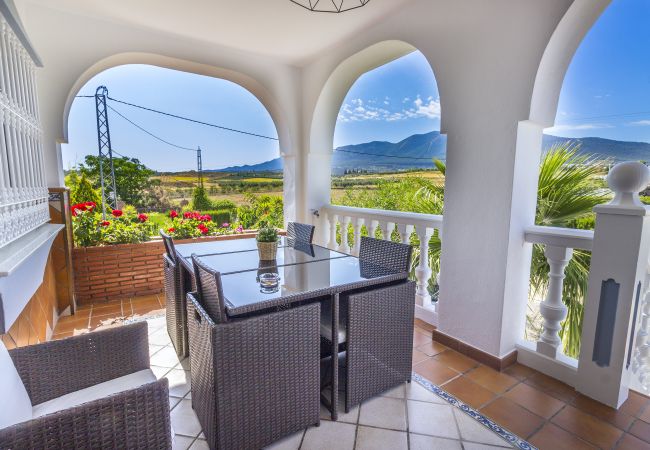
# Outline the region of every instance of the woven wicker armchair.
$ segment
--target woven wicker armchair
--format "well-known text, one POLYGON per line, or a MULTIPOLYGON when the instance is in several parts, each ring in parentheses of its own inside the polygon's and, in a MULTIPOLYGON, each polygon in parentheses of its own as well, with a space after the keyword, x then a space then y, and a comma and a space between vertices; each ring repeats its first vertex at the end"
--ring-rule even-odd
POLYGON ((297 241, 305 242, 310 243, 312 242, 315 229, 313 225, 291 222, 287 223, 287 233, 286 235, 288 239, 293 239, 297 241))
MULTIPOLYGON (((33 419, 19 422, 0 430, 0 449, 58 449, 171 448, 172 442, 167 379, 156 380, 149 367, 147 323, 141 322, 134 324, 46 343, 10 350, 8 354, 22 383, 18 380, 19 390, 26 390, 28 407, 33 419), (67 404, 71 406, 63 410, 56 407, 67 404), (132 388, 122 389, 130 384, 132 388)), ((6 382, 12 369, 10 361, 4 361, 2 369, 6 382)), ((5 398, 15 409, 8 414, 17 415, 24 405, 5 398)))
POLYGON ((186 303, 183 272, 176 254, 172 238, 161 230, 159 230, 167 253, 163 255, 163 264, 165 295, 167 331, 177 354, 181 357, 187 356, 188 352, 188 338, 186 308, 186 303))
POLYGON ((235 320, 228 317, 222 292, 220 274, 203 265, 194 255, 193 260, 198 292, 187 294, 192 394, 192 404, 210 447, 215 449, 260 448, 286 436, 319 422, 319 393, 320 389, 319 332, 320 304, 314 303, 261 315, 235 320))
MULTIPOLYGON (((339 333, 334 337, 345 351, 346 378, 345 389, 345 409, 348 413, 351 408, 376 395, 411 379, 412 347, 415 297, 415 282, 405 281, 399 283, 367 290, 341 295, 339 308, 337 313, 339 333)), ((375 239, 362 236, 359 255, 361 270, 368 276, 372 276, 374 272, 388 269, 408 274, 412 250, 410 245, 375 239)), ((332 340, 332 305, 325 303, 323 307, 323 313, 321 319, 321 337, 326 343, 332 340)))

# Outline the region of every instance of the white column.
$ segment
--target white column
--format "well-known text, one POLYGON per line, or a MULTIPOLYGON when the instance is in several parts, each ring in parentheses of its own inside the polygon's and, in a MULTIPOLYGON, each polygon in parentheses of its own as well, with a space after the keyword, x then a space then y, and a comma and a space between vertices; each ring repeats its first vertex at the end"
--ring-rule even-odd
POLYGON ((545 249, 545 255, 550 266, 548 291, 545 299, 540 305, 540 313, 544 319, 543 328, 543 332, 537 343, 537 351, 551 358, 557 358, 558 352, 562 354, 561 341, 559 334, 561 327, 561 323, 566 317, 567 313, 567 309, 562 300, 563 286, 565 275, 564 271, 571 259, 573 250, 568 248, 547 245, 545 249))
POLYGON ((362 227, 365 223, 365 219, 361 218, 356 218, 356 219, 353 225, 354 233, 354 241, 352 251, 352 255, 358 256, 360 250, 361 234, 362 227))
POLYGON ((421 229, 418 227, 417 232, 420 243, 420 258, 418 266, 415 271, 416 281, 417 279, 416 294, 416 303, 422 306, 431 306, 431 297, 428 291, 428 282, 432 274, 429 264, 429 242, 434 232, 434 228, 425 228, 421 229))
POLYGON ((641 163, 627 162, 616 165, 606 178, 609 185, 616 195, 610 204, 595 206, 596 220, 587 296, 585 302, 576 390, 606 405, 617 408, 627 399, 631 373, 630 367, 634 346, 633 341, 638 321, 639 307, 644 295, 642 291, 646 277, 650 244, 650 209, 641 203, 637 193, 646 187, 650 181, 650 169, 641 163))

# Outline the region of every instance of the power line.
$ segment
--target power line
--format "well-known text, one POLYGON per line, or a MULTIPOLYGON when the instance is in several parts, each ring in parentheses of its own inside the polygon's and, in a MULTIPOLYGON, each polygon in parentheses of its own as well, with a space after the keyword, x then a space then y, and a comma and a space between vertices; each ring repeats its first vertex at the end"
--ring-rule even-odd
POLYGON ((114 112, 119 116, 137 128, 154 138, 166 144, 179 149, 196 152, 198 150, 191 148, 185 147, 168 141, 162 138, 147 130, 141 126, 134 122, 118 111, 114 108, 109 105, 108 104, 108 108, 114 112))
POLYGON ((242 134, 277 141, 280 139, 277 138, 259 134, 218 125, 174 114, 139 105, 121 100, 110 97, 107 98, 112 101, 148 111, 167 116, 199 124, 216 128, 223 130, 242 134))
MULTIPOLYGON (((112 101, 159 114, 183 120, 198 124, 236 133, 272 140, 279 141, 279 138, 259 134, 237 129, 231 128, 194 119, 162 111, 110 97, 106 97, 112 101)), ((89 95, 77 95, 76 98, 92 98, 95 96, 89 95)))

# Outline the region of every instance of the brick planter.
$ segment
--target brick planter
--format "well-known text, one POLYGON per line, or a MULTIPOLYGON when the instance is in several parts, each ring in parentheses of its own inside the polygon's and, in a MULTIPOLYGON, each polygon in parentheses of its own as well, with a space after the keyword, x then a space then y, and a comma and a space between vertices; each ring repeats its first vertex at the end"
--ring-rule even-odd
MULTIPOLYGON (((77 305, 101 302, 124 298, 162 293, 163 289, 162 255, 165 251, 161 239, 144 243, 94 247, 77 247, 73 249, 74 288, 77 305)), ((249 232, 242 234, 217 236, 176 241, 176 244, 204 241, 229 240, 255 237, 255 233, 249 232)))

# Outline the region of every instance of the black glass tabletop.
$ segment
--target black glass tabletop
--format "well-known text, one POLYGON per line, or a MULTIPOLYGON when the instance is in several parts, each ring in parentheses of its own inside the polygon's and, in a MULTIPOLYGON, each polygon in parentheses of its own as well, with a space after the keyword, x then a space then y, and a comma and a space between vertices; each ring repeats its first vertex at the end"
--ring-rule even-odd
POLYGON ((259 269, 227 274, 222 276, 223 292, 227 302, 228 314, 232 316, 240 315, 307 298, 330 294, 407 278, 407 274, 395 272, 351 256, 344 256, 330 259, 316 260, 299 264, 289 265, 268 266, 259 269), (261 276, 276 273, 279 279, 276 286, 264 283, 261 276))
POLYGON ((346 255, 341 253, 318 246, 307 244, 293 244, 280 247, 277 250, 275 260, 260 260, 257 249, 244 251, 199 256, 199 260, 223 274, 242 271, 269 267, 299 264, 315 261, 346 257, 346 255))

